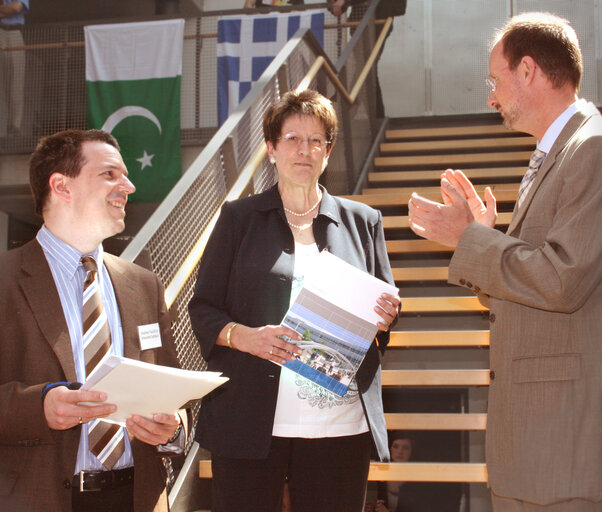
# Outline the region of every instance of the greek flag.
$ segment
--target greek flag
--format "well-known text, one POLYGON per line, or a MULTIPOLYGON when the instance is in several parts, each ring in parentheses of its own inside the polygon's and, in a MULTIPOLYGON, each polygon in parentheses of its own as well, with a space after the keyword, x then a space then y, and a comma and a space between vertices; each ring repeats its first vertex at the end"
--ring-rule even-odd
POLYGON ((241 16, 225 16, 218 20, 217 66, 218 88, 218 120, 220 126, 244 98, 254 82, 258 80, 273 59, 291 37, 302 27, 310 28, 322 46, 324 38, 324 11, 306 11, 302 13, 272 13, 264 15, 241 16))

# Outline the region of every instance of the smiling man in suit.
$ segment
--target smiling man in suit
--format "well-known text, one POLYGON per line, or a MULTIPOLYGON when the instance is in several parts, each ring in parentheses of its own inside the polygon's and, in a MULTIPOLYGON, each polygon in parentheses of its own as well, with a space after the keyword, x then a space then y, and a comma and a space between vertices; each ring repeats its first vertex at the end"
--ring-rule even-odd
POLYGON ((449 283, 465 286, 489 301, 491 330, 490 347, 491 378, 487 430, 487 464, 494 511, 595 512, 602 508, 602 340, 602 117, 594 105, 577 97, 582 71, 582 59, 577 37, 567 21, 546 13, 526 13, 514 17, 496 36, 489 60, 489 105, 500 112, 507 127, 535 135, 538 145, 521 185, 511 224, 505 234, 493 228, 496 216, 495 198, 489 189, 485 193, 485 206, 462 171, 447 170, 442 177, 443 204, 431 202, 415 194, 409 203, 411 229, 421 236, 456 248, 449 267, 449 283))
POLYGON ((30 182, 37 210, 45 221, 35 240, 0 256, 0 355, 0 510, 60 512, 69 511, 166 511, 168 507, 165 490, 166 476, 160 455, 181 451, 184 436, 179 414, 157 414, 151 419, 133 415, 127 422, 127 429, 96 420, 115 410, 103 393, 77 389, 98 362, 113 354, 162 365, 178 366, 161 284, 153 273, 103 252, 102 240, 123 231, 126 199, 134 190, 115 139, 106 132, 69 130, 41 139, 30 161, 30 182), (145 326, 145 337, 139 336, 138 326, 145 326))

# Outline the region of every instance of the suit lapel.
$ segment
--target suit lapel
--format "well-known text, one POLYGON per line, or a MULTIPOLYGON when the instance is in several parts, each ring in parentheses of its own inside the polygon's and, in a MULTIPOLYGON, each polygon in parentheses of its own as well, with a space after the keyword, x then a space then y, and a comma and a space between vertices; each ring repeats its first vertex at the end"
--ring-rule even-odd
POLYGON ((557 157, 586 120, 593 115, 600 114, 594 104, 588 103, 583 109, 579 110, 572 116, 564 127, 550 150, 537 174, 529 192, 519 210, 517 212, 517 204, 515 204, 512 220, 505 234, 511 235, 516 231, 521 224, 531 203, 533 198, 541 184, 555 164, 557 157))
POLYGON ((138 292, 140 287, 131 279, 125 269, 122 261, 118 258, 105 252, 104 255, 104 263, 109 273, 115 294, 121 320, 122 326, 124 345, 124 356, 130 358, 140 360, 140 348, 137 336, 132 336, 131 333, 137 333, 136 315, 135 310, 144 306, 145 297, 140 297, 138 292))
POLYGON ((30 308, 31 312, 43 335, 55 353, 63 369, 67 381, 77 381, 71 341, 65 316, 52 274, 41 247, 37 241, 33 239, 23 251, 22 273, 19 282, 30 308))
MULTIPOLYGON (((562 145, 557 151, 554 151, 558 144, 555 143, 552 149, 543 162, 527 195, 522 204, 520 209, 518 209, 518 200, 515 204, 512 220, 508 228, 506 234, 511 235, 521 223, 528 209, 533 197, 546 175, 553 166, 556 160, 556 156, 568 141, 568 138, 562 145)), ((560 137, 555 141, 559 142, 560 137)))

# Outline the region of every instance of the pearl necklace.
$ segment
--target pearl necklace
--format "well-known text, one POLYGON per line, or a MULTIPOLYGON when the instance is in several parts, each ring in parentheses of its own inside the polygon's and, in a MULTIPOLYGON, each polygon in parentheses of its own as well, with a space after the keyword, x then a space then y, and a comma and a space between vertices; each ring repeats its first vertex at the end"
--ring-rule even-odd
POLYGON ((303 231, 311 227, 313 223, 313 221, 307 224, 301 225, 299 225, 292 223, 287 219, 287 221, 288 225, 298 230, 299 231, 303 231))
MULTIPOLYGON (((306 212, 300 213, 295 212, 285 207, 284 206, 284 210, 294 216, 298 217, 302 217, 310 213, 317 208, 322 198, 322 194, 321 193, 316 203, 308 210, 306 212)), ((293 226, 292 224, 290 225, 293 226)))

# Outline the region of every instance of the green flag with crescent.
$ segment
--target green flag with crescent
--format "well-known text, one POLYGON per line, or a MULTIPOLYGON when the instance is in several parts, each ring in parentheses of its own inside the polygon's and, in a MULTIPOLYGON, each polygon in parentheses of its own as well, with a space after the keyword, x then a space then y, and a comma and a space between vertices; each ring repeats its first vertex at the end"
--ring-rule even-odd
POLYGON ((137 202, 158 202, 164 198, 181 176, 180 127, 180 92, 184 27, 184 19, 151 22, 85 26, 87 106, 88 127, 102 129, 113 134, 120 144, 123 158, 136 189, 130 200, 137 202))

